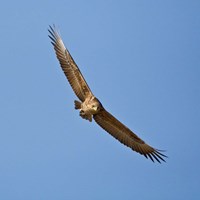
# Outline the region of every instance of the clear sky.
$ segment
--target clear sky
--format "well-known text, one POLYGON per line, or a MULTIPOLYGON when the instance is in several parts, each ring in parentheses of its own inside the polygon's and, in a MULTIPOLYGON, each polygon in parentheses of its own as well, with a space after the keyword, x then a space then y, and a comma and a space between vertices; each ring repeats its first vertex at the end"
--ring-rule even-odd
POLYGON ((151 200, 192 199, 200 199, 200 159, 199 154, 200 128, 200 0, 170 0, 166 1, 106 0, 97 1, 89 0, 26 1, 24 0, 1 2, 0 13, 0 38, 1 43, 0 54, 0 95, 0 199, 5 200, 54 200, 79 199, 83 200, 122 199, 130 200, 135 199, 151 200), (73 101, 77 99, 60 68, 48 36, 48 25, 56 24, 66 45, 80 68, 92 91, 101 101, 105 108, 152 146, 159 149, 165 149, 168 156, 167 162, 162 164, 154 163, 119 143, 96 124, 84 120, 79 117, 79 113, 75 110, 73 101))

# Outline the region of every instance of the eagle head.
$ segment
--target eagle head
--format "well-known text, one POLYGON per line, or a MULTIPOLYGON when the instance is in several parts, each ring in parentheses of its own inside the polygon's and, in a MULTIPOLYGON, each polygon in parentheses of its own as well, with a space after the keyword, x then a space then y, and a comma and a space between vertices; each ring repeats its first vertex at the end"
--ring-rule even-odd
POLYGON ((93 100, 90 101, 91 108, 92 110, 92 114, 97 114, 99 112, 102 107, 102 105, 99 100, 95 97, 91 99, 93 100))

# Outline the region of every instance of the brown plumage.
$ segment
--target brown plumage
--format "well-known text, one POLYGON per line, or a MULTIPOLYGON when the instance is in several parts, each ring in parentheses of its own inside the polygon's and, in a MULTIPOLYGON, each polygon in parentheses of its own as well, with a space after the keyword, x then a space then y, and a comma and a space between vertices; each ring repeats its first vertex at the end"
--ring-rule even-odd
POLYGON ((63 42, 58 32, 56 31, 55 26, 53 27, 50 26, 49 32, 50 34, 49 36, 53 45, 58 59, 60 63, 61 67, 67 78, 73 90, 81 102, 75 100, 75 109, 80 109, 80 116, 84 119, 92 121, 92 117, 96 122, 96 123, 109 133, 115 138, 125 145, 129 147, 133 150, 143 155, 147 158, 150 158, 154 163, 154 160, 159 161, 157 162, 164 161, 165 163, 164 157, 168 157, 163 154, 161 150, 158 150, 152 147, 147 144, 142 140, 128 128, 108 112, 104 108, 98 99, 94 96, 86 82, 78 67, 69 52, 65 47, 63 42))

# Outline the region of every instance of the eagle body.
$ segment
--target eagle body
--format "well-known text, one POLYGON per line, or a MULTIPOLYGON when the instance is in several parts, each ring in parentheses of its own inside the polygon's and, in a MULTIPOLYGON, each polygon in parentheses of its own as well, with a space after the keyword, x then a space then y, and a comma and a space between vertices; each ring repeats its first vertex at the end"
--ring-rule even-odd
POLYGON ((74 103, 76 109, 80 110, 79 114, 82 118, 87 120, 91 122, 93 120, 102 128, 112 136, 120 142, 135 151, 139 153, 147 158, 150 158, 154 162, 155 160, 160 163, 162 161, 166 162, 164 158, 168 156, 163 154, 161 150, 154 148, 146 143, 140 138, 132 131, 117 119, 103 107, 101 103, 93 94, 83 76, 79 68, 68 51, 63 42, 60 35, 54 25, 52 28, 50 25, 49 33, 49 37, 54 48, 57 57, 61 67, 68 81, 77 97, 78 97, 79 101, 75 100, 74 103))
POLYGON ((84 102, 80 103, 82 102, 76 100, 74 101, 75 107, 75 109, 79 109, 80 111, 79 113, 82 118, 90 121, 91 123, 93 115, 97 114, 101 109, 102 107, 102 105, 98 99, 94 96, 90 96, 86 98, 84 102))

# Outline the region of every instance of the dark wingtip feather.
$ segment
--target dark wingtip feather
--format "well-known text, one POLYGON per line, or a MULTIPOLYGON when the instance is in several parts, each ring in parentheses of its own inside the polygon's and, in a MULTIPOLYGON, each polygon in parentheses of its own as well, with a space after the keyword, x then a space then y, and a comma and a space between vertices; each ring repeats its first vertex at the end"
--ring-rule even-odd
POLYGON ((143 156, 144 156, 148 159, 149 157, 152 162, 158 161, 156 162, 161 163, 161 161, 165 162, 167 161, 163 158, 167 158, 169 157, 160 152, 164 152, 164 150, 161 150, 155 149, 154 152, 149 153, 147 154, 143 154, 143 156))
POLYGON ((151 154, 147 154, 147 159, 150 158, 153 163, 154 161, 154 159, 153 159, 151 154))
POLYGON ((161 163, 161 161, 166 162, 164 158, 169 158, 167 156, 160 152, 164 152, 164 150, 161 150, 155 149, 155 151, 151 153, 151 157, 152 155, 153 157, 157 162, 161 163))
POLYGON ((52 46, 55 46, 56 42, 59 37, 59 34, 57 30, 56 31, 56 27, 54 23, 53 26, 49 25, 49 30, 48 28, 49 35, 48 36, 51 40, 53 42, 50 42, 54 45, 52 46))
POLYGON ((56 42, 56 38, 51 36, 52 35, 48 35, 48 36, 51 40, 53 42, 51 42, 54 46, 56 42))
POLYGON ((55 24, 52 25, 54 26, 49 25, 49 27, 48 31, 52 34, 52 33, 55 34, 56 30, 55 32, 56 28, 55 24))

